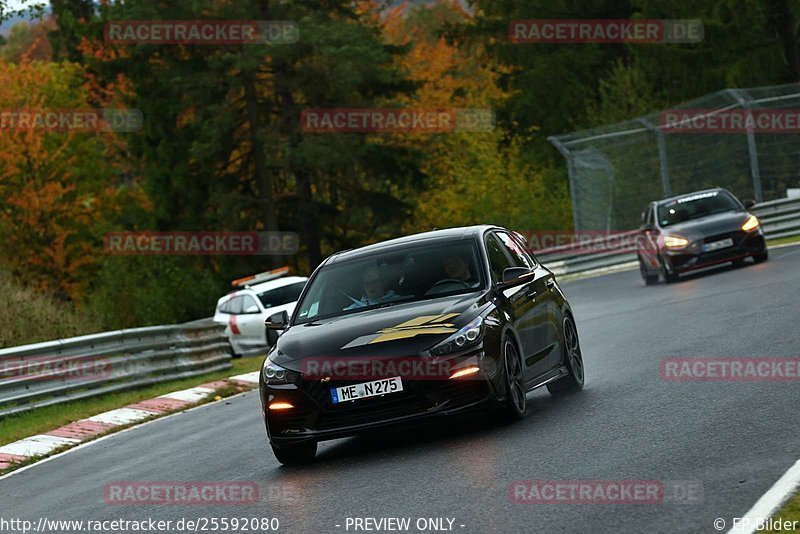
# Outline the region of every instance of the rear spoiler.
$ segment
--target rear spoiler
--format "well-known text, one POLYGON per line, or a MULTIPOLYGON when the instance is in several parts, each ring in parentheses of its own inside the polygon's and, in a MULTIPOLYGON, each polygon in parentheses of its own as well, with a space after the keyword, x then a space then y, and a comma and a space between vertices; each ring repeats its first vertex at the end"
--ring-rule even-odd
POLYGON ((264 272, 234 280, 230 283, 234 287, 245 287, 260 283, 279 278, 289 273, 289 266, 285 266, 270 271, 264 272))

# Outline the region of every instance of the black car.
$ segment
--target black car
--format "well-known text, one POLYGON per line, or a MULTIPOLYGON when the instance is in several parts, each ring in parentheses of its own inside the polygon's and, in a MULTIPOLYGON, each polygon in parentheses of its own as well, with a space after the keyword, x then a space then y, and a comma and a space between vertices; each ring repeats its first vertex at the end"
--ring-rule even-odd
POLYGON ((680 274, 718 264, 729 262, 740 265, 750 256, 757 263, 768 260, 768 253, 764 236, 759 220, 747 210, 754 205, 754 201, 747 201, 743 204, 730 192, 720 187, 669 198, 651 203, 642 215, 641 238, 638 245, 638 257, 641 275, 646 285, 657 283, 660 275, 668 283, 675 282, 680 274))
POLYGON ((260 393, 268 437, 277 459, 284 464, 300 463, 314 457, 318 441, 352 435, 367 430, 495 406, 512 418, 521 418, 526 410, 526 392, 544 385, 555 395, 581 390, 584 382, 583 362, 575 322, 570 307, 552 273, 527 252, 522 236, 493 225, 431 231, 331 255, 314 272, 303 291, 291 319, 283 312, 268 318, 267 325, 275 339, 261 372, 260 393))

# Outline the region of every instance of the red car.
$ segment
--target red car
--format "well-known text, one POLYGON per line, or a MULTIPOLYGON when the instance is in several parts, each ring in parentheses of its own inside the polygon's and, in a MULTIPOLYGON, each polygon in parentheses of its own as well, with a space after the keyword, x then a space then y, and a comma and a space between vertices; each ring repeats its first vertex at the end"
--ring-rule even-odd
POLYGON ((658 283, 660 275, 668 283, 677 281, 679 274, 727 262, 741 264, 750 256, 757 263, 768 260, 768 252, 759 219, 748 211, 756 202, 750 201, 741 202, 732 194, 721 187, 687 194, 652 202, 642 214, 641 238, 638 245, 638 258, 642 277, 646 285, 658 283))

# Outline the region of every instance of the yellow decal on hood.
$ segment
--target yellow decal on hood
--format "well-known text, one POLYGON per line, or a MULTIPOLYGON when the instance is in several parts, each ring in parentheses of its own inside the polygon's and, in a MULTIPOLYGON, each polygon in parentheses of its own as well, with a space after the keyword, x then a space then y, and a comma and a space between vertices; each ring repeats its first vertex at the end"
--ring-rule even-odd
POLYGON ((419 335, 433 335, 453 333, 457 331, 453 323, 445 322, 449 319, 456 317, 458 313, 423 316, 414 318, 394 326, 378 330, 377 334, 372 335, 362 336, 350 342, 342 348, 349 348, 357 346, 409 338, 419 335))
POLYGON ((368 343, 369 344, 413 337, 422 334, 444 334, 456 332, 456 329, 452 323, 446 323, 443 321, 458 315, 457 313, 452 313, 447 315, 421 316, 410 320, 393 327, 386 328, 378 331, 379 335, 368 343))

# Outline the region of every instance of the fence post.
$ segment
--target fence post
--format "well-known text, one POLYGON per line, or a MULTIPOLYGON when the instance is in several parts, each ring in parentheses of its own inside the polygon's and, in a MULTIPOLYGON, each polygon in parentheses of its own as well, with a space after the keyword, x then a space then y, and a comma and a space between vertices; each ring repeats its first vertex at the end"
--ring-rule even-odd
POLYGON ((573 231, 578 231, 579 229, 577 198, 575 179, 575 173, 573 157, 569 149, 555 136, 551 136, 546 139, 553 144, 566 160, 567 164, 569 184, 570 194, 572 206, 573 226, 573 231))
POLYGON ((763 195, 760 177, 760 170, 758 158, 758 153, 752 126, 751 101, 750 97, 744 91, 737 89, 727 89, 726 92, 734 98, 743 109, 747 110, 748 122, 746 135, 748 148, 755 200, 758 202, 763 202, 763 195))
POLYGON ((666 146, 663 131, 644 118, 641 117, 636 120, 642 124, 648 130, 652 132, 655 136, 657 143, 660 165, 660 170, 662 181, 664 196, 668 197, 672 196, 671 184, 669 174, 666 146))

